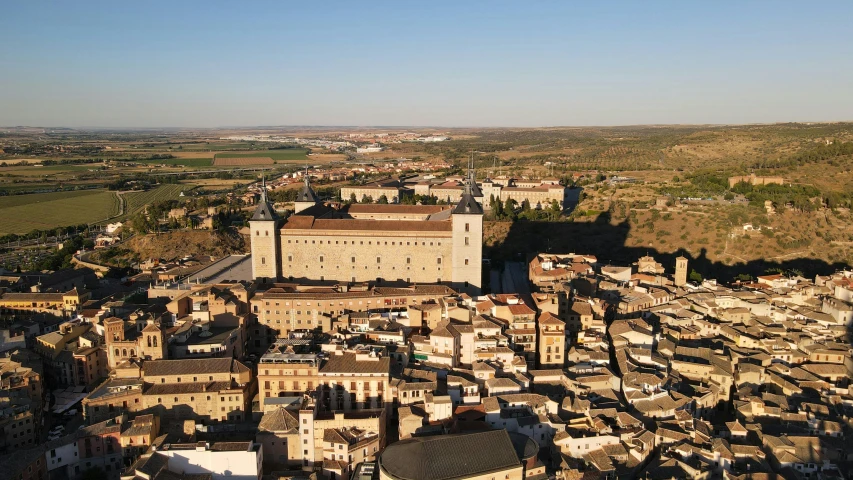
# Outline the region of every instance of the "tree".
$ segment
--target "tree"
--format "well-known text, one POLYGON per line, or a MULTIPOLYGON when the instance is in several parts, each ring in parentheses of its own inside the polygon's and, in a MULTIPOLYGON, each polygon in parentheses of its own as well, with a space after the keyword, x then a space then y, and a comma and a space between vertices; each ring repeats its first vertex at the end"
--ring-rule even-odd
POLYGON ((357 199, 355 193, 351 193, 349 200, 349 202, 350 204, 355 203, 357 203, 357 199))
POLYGON ((493 208, 495 217, 497 219, 502 219, 504 215, 503 203, 501 201, 497 200, 498 201, 493 200, 491 204, 493 208))
POLYGON ((562 212, 562 208, 561 208, 559 203, 557 200, 553 200, 550 206, 550 214, 553 220, 557 220, 560 216, 562 212))
POLYGON ((380 196, 377 201, 378 204, 389 204, 387 196, 383 194, 383 195, 380 196))
POLYGON ((688 276, 689 281, 699 283, 701 283, 703 279, 702 275, 695 270, 691 270, 688 276))
POLYGON ((527 198, 522 201, 521 207, 523 212, 525 212, 531 209, 530 203, 527 198))

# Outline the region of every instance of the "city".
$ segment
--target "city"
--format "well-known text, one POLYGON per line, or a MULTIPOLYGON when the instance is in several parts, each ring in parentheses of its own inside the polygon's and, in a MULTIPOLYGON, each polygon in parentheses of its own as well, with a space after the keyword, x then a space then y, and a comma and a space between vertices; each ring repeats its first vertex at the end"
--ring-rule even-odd
POLYGON ((849 64, 853 3, 830 0, 820 4, 609 2, 264 2, 13 2, 2 7, 0 122, 0 480, 838 480, 853 478, 853 269, 853 69, 849 64))

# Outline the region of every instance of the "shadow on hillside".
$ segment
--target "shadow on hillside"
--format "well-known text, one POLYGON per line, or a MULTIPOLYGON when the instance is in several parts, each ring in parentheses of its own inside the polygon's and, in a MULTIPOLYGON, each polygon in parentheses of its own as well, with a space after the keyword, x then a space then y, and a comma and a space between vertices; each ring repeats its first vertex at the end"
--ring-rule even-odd
POLYGON ((518 221, 513 223, 504 241, 486 249, 484 255, 494 261, 523 260, 538 252, 591 254, 596 256, 600 264, 630 265, 643 255, 651 255, 666 268, 666 273, 671 275, 674 271, 675 258, 680 255, 687 257, 689 269, 698 271, 704 278, 712 278, 724 283, 730 282, 737 275, 745 273, 755 276, 764 274, 769 268, 779 268, 785 271, 795 269, 801 271, 809 279, 818 274, 825 275, 848 266, 840 262, 831 264, 819 259, 800 258, 778 262, 759 260, 729 265, 708 259, 705 247, 695 256, 686 251, 662 252, 651 246, 645 247, 628 246, 627 241, 630 231, 630 226, 627 220, 616 225, 610 223, 606 212, 594 222, 538 222, 518 221))

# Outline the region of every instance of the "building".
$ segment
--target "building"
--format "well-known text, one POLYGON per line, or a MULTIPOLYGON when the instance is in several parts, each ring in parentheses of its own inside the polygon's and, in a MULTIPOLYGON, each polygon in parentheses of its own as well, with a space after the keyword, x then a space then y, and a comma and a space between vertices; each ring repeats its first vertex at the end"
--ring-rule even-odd
MULTIPOLYGON (((259 326, 266 327, 271 336, 286 337, 290 332, 298 330, 311 330, 319 328, 323 331, 328 331, 334 322, 358 312, 397 311, 406 311, 413 312, 420 307, 437 307, 440 299, 457 295, 450 287, 442 285, 415 285, 407 287, 371 287, 363 285, 341 285, 330 287, 279 285, 257 293, 250 301, 251 311, 257 318, 259 326)), ((415 328, 420 328, 422 323, 416 322, 415 328)), ((270 338, 268 343, 273 343, 274 339, 270 338)), ((419 316, 422 321, 427 321, 419 316)), ((410 317, 414 323, 414 317, 410 317)))
POLYGON ((731 188, 740 183, 746 183, 755 186, 755 185, 784 184, 784 179, 781 177, 764 177, 756 176, 754 173, 747 176, 736 176, 728 178, 729 187, 731 188))
POLYGON ((200 443, 182 444, 171 443, 160 448, 152 455, 160 455, 168 459, 168 468, 172 471, 181 473, 180 477, 211 474, 212 480, 261 480, 263 472, 263 453, 260 445, 250 442, 225 442, 205 443, 200 443))
POLYGON ((398 180, 386 180, 369 183, 364 185, 354 185, 341 187, 340 195, 341 201, 346 201, 366 203, 379 203, 381 198, 385 197, 387 203, 394 204, 399 203, 402 198, 404 189, 398 180))
POLYGON ((134 364, 119 365, 113 375, 87 395, 82 402, 84 416, 91 422, 114 416, 122 412, 134 415, 140 413, 155 413, 162 418, 171 418, 229 422, 241 421, 250 417, 252 399, 255 392, 255 383, 250 369, 238 361, 231 358, 207 358, 203 359, 168 360, 151 360, 143 362, 141 368, 134 364))
POLYGON ((524 467, 507 430, 494 430, 478 433, 418 437, 402 440, 387 447, 379 456, 379 480, 457 480, 472 479, 483 480, 487 479, 520 480, 524 479, 524 467))
POLYGON ((677 287, 681 287, 686 285, 687 281, 688 267, 688 259, 683 256, 676 257, 675 274, 674 282, 677 287))
POLYGON ((538 342, 538 360, 541 368, 560 368, 564 365, 566 357, 566 346, 565 323, 552 313, 547 312, 540 315, 537 321, 539 337, 538 342))
POLYGON ((344 282, 392 282, 446 284, 461 292, 478 293, 481 287, 483 210, 467 186, 459 203, 454 206, 379 205, 372 209, 365 205, 336 208, 319 203, 306 181, 306 198, 315 198, 313 206, 297 206, 296 213, 280 226, 278 217, 264 195, 250 222, 253 276, 261 281, 294 280, 314 280, 344 282))
POLYGON ((566 196, 566 188, 555 179, 530 180, 526 181, 512 178, 486 178, 481 185, 483 193, 483 205, 487 208, 493 208, 492 202, 500 202, 505 204, 509 200, 514 200, 519 206, 526 201, 532 209, 549 208, 555 201, 562 209, 566 196))

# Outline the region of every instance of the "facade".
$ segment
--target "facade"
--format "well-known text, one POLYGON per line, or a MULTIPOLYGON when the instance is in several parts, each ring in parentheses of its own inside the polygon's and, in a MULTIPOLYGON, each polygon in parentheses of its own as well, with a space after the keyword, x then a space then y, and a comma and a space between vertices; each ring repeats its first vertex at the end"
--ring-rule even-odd
POLYGON ((114 376, 93 390, 82 402, 85 417, 93 421, 114 416, 123 412, 134 414, 140 412, 156 413, 162 417, 232 422, 250 418, 252 396, 256 393, 251 370, 238 361, 230 358, 213 358, 211 359, 157 360, 145 361, 141 369, 132 367, 117 369, 114 376))
POLYGON ((511 178, 505 185, 487 178, 481 184, 485 208, 492 208, 491 200, 505 202, 509 200, 513 200, 520 205, 526 200, 532 208, 549 208, 555 200, 563 209, 566 192, 566 188, 558 183, 551 182, 546 180, 539 182, 520 182, 511 178))
MULTIPOLYGON (((366 205, 336 209, 320 204, 298 206, 297 211, 279 229, 279 222, 271 205, 263 198, 250 222, 253 276, 264 281, 288 280, 314 280, 344 282, 392 282, 446 284, 460 291, 478 293, 481 287, 483 211, 467 187, 458 205, 438 209, 434 206, 378 205, 372 210, 366 205)), ((306 182, 306 198, 316 198, 306 182)))
POLYGON ((341 187, 340 197, 342 201, 350 201, 364 203, 368 202, 373 203, 379 202, 380 198, 384 196, 388 203, 394 204, 400 202, 403 190, 398 181, 387 181, 383 182, 376 182, 364 185, 357 185, 341 187))

